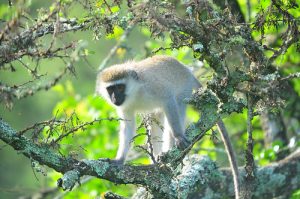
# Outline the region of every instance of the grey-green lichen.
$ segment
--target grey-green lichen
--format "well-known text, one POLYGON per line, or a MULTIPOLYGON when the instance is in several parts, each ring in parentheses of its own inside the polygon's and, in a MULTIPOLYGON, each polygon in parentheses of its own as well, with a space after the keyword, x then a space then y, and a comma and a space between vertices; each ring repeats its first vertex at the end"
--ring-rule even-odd
MULTIPOLYGON (((300 176, 299 175, 295 175, 292 179, 291 181, 292 183, 293 188, 297 188, 300 183, 300 176)), ((298 162, 296 168, 296 173, 300 173, 300 162, 298 162)))
POLYGON ((203 52, 204 48, 203 44, 201 43, 197 43, 192 46, 194 51, 196 51, 203 52))
POLYGON ((234 45, 245 45, 246 41, 245 40, 242 36, 238 35, 238 36, 231 37, 229 40, 229 44, 234 45))
POLYGON ((268 75, 263 75, 258 77, 259 79, 264 81, 271 82, 276 80, 280 78, 280 74, 276 71, 275 73, 267 74, 268 75))
POLYGON ((220 196, 222 195, 214 191, 209 187, 208 186, 205 190, 204 198, 203 196, 201 199, 219 199, 223 198, 220 196))
POLYGON ((215 113, 218 109, 219 100, 215 93, 213 92, 209 89, 203 90, 204 89, 199 89, 192 97, 191 99, 190 97, 189 103, 193 105, 197 109, 202 112, 211 112, 215 111, 215 113))
POLYGON ((130 198, 133 199, 150 199, 154 198, 152 194, 148 192, 145 188, 141 187, 139 188, 138 188, 134 195, 130 198))
POLYGON ((67 172, 66 172, 62 178, 61 178, 59 182, 61 187, 64 189, 62 190, 73 190, 71 189, 75 186, 76 182, 79 182, 80 176, 80 174, 78 170, 71 170, 67 172))
POLYGON ((19 136, 14 129, 10 127, 7 123, 0 119, 0 139, 9 144, 16 150, 22 153, 26 156, 37 161, 42 165, 47 165, 53 168, 58 171, 63 167, 67 166, 68 158, 65 158, 61 156, 50 150, 48 146, 46 145, 38 145, 34 143, 30 140, 24 136, 19 136))
POLYGON ((227 115, 226 114, 234 112, 241 113, 243 109, 244 106, 245 108, 245 100, 241 98, 232 97, 230 98, 229 98, 227 103, 221 105, 220 108, 220 112, 218 112, 223 114, 227 115))
POLYGON ((130 177, 126 171, 127 170, 120 169, 122 170, 116 171, 117 175, 118 180, 119 179, 123 179, 124 181, 124 183, 130 183, 134 182, 135 179, 134 176, 130 177))
POLYGON ((110 164, 108 162, 102 161, 98 160, 100 161, 87 160, 83 160, 84 163, 92 168, 93 171, 97 173, 97 175, 102 176, 106 173, 108 168, 109 168, 110 164))
POLYGON ((186 133, 189 140, 190 141, 191 141, 199 135, 199 127, 198 129, 195 123, 191 123, 193 124, 190 124, 186 130, 187 133, 186 133))
MULTIPOLYGON (((183 162, 183 167, 181 171, 181 174, 172 179, 170 187, 171 187, 171 192, 172 197, 177 198, 183 199, 188 198, 189 194, 193 192, 196 188, 199 183, 203 185, 207 183, 213 174, 216 170, 216 166, 214 162, 206 156, 201 156, 194 154, 196 155, 186 156, 186 157, 183 162)), ((222 174, 218 175, 220 177, 221 175, 222 174)))
POLYGON ((167 152, 169 153, 163 154, 160 158, 160 159, 162 162, 169 163, 173 161, 173 160, 177 158, 181 155, 181 151, 180 150, 176 148, 172 148, 172 149, 167 152))
POLYGON ((262 195, 264 193, 272 193, 274 189, 275 190, 282 186, 286 183, 286 176, 282 174, 274 172, 274 167, 264 167, 257 170, 257 176, 259 176, 259 184, 255 193, 254 192, 254 196, 258 197, 262 195))
POLYGON ((192 16, 193 12, 193 7, 192 6, 188 6, 186 9, 186 13, 190 16, 192 16))

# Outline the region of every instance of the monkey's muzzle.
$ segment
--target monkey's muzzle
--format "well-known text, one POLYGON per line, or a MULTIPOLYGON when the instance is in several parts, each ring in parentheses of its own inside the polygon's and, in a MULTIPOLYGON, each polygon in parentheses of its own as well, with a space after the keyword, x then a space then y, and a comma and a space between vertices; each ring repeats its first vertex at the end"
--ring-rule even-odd
POLYGON ((122 105, 125 100, 125 95, 124 93, 112 92, 110 96, 112 103, 118 106, 122 105))

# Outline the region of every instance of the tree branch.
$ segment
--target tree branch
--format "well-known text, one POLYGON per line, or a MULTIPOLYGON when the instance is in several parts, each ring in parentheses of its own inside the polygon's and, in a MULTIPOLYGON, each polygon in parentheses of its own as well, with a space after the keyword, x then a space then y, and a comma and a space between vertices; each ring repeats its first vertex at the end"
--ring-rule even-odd
MULTIPOLYGON (((231 171, 219 169, 209 158, 200 157, 196 155, 187 158, 180 174, 175 177, 173 173, 166 165, 132 166, 127 165, 121 166, 110 163, 108 159, 96 160, 84 160, 80 161, 70 157, 65 157, 53 151, 47 146, 35 144, 24 136, 18 136, 16 131, 1 119, 0 121, 0 139, 27 157, 37 161, 42 165, 46 165, 65 175, 57 183, 64 189, 71 189, 79 181, 80 177, 87 175, 96 177, 101 179, 105 179, 118 184, 130 184, 143 185, 158 196, 163 198, 167 195, 175 197, 184 194, 190 196, 197 193, 198 197, 203 197, 208 193, 204 190, 210 189, 218 198, 233 197, 233 185, 231 171), (186 189, 186 192, 181 191, 186 189)), ((257 170, 257 178, 258 186, 255 186, 253 197, 255 198, 278 196, 300 188, 299 172, 300 162, 300 151, 277 163, 257 170)), ((240 168, 241 177, 246 175, 245 170, 240 168)))
MULTIPOLYGON (((182 174, 174 178, 170 186, 174 186, 173 189, 181 193, 179 198, 207 198, 207 197, 216 199, 229 198, 234 198, 233 182, 230 168, 217 169, 219 168, 210 160, 206 157, 200 157, 197 155, 193 155, 183 164, 185 165, 182 169, 182 174), (174 183, 177 179, 177 183, 174 183), (192 183, 196 182, 196 184, 192 183)), ((253 190, 253 199, 268 198, 272 198, 280 196, 288 197, 288 195, 300 187, 300 182, 299 177, 300 173, 299 169, 300 163, 300 149, 285 159, 277 163, 263 167, 257 168, 257 183, 253 190)), ((139 192, 131 199, 142 199, 148 197, 149 193, 144 190, 143 193, 139 192)), ((239 170, 241 176, 245 176, 246 172, 242 167, 239 170)), ((245 179, 242 179, 242 183, 245 183, 245 179)))
POLYGON ((4 64, 20 58, 27 54, 21 52, 24 49, 28 50, 27 49, 31 46, 33 45, 34 41, 38 38, 49 34, 53 34, 54 33, 59 34, 67 32, 76 31, 88 26, 87 25, 90 23, 90 20, 86 20, 85 22, 79 23, 74 19, 60 19, 59 22, 59 29, 55 31, 55 24, 51 23, 39 26, 35 29, 34 30, 30 29, 28 29, 22 32, 10 40, 1 42, 0 49, 0 67, 4 64))

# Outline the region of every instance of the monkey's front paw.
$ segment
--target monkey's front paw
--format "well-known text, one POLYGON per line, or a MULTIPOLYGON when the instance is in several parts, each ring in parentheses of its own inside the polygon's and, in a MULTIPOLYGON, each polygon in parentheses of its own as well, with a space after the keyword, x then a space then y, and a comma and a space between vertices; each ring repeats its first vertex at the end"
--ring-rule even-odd
POLYGON ((183 137, 177 138, 175 139, 176 145, 176 146, 182 150, 183 150, 189 146, 190 144, 190 143, 185 136, 183 137))

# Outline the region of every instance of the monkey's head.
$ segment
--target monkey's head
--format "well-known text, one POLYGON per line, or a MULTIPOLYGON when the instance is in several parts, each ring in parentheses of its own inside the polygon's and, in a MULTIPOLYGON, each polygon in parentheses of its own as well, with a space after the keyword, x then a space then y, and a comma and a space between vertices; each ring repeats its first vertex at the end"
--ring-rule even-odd
POLYGON ((136 96, 134 95, 137 91, 137 86, 136 82, 138 81, 138 77, 137 73, 133 70, 127 69, 123 69, 126 68, 121 66, 123 65, 115 65, 113 66, 108 68, 99 73, 97 78, 96 87, 96 93, 99 94, 105 98, 106 100, 114 105, 118 106, 122 106, 127 103, 128 99, 128 96, 136 96))

